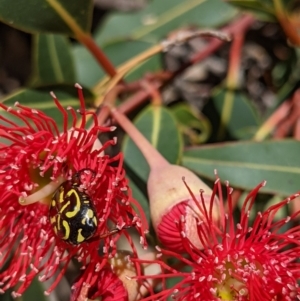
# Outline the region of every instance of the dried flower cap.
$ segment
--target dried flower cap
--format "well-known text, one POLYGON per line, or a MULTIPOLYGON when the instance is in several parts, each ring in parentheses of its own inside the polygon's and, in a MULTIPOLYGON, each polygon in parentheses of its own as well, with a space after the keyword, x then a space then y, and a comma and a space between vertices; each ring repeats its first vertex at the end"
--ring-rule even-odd
POLYGON ((40 273, 39 280, 44 281, 56 274, 56 279, 46 293, 50 293, 60 280, 70 260, 75 257, 78 261, 85 262, 87 257, 99 257, 99 251, 106 260, 116 252, 116 242, 125 228, 134 227, 140 235, 142 243, 145 244, 146 219, 137 201, 133 199, 124 173, 122 153, 112 157, 104 153, 107 147, 116 143, 115 139, 110 140, 98 149, 94 147, 100 133, 113 131, 115 127, 103 127, 99 125, 95 114, 85 110, 82 88, 77 84, 81 108, 77 111, 72 108, 64 109, 52 92, 55 103, 63 118, 63 128, 61 133, 54 120, 40 111, 25 107, 17 103, 14 108, 8 107, 1 103, 0 107, 4 110, 0 117, 0 225, 0 265, 5 268, 0 273, 0 293, 20 284, 13 294, 16 297, 22 294, 36 275, 40 273), (83 229, 74 228, 74 217, 84 222, 88 217, 95 222, 92 236, 82 240, 83 229), (50 213, 53 206, 58 209, 61 217, 54 220, 50 213), (88 131, 85 127, 89 116, 93 122, 88 131), (104 240, 103 249, 99 250, 99 240, 104 240), (76 202, 73 210, 68 202, 76 202), (64 228, 64 235, 56 234, 64 228), (139 210, 139 214, 135 212, 132 205, 139 210), (64 268, 57 274, 60 265, 64 268), (85 207, 84 216, 80 215, 85 207), (90 207, 85 204, 88 200, 90 207), (11 255, 9 263, 7 261, 11 255), (71 235, 74 239, 70 240, 71 235))
POLYGON ((128 301, 132 301, 136 300, 139 294, 139 285, 136 281, 131 279, 131 277, 135 277, 137 274, 136 268, 130 260, 130 256, 132 255, 127 252, 122 251, 124 252, 119 251, 117 255, 112 260, 111 258, 110 263, 112 267, 114 272, 122 282, 128 293, 128 301))
MULTIPOLYGON (((176 301, 192 300, 211 301, 229 300, 236 301, 284 300, 289 301, 299 300, 300 296, 299 282, 300 278, 300 265, 299 261, 300 243, 300 232, 296 222, 299 217, 299 212, 279 220, 276 219, 276 213, 297 198, 300 194, 295 194, 279 203, 268 208, 263 212, 259 212, 252 223, 248 220, 259 189, 265 185, 264 181, 251 191, 244 202, 239 220, 236 224, 234 219, 231 196, 232 190, 227 182, 228 207, 229 212, 220 216, 221 228, 216 227, 209 212, 212 205, 207 209, 203 208, 207 213, 202 221, 196 218, 196 224, 194 229, 203 245, 203 249, 197 248, 186 234, 186 221, 183 216, 178 226, 180 231, 182 244, 189 257, 184 257, 178 252, 158 248, 159 253, 158 259, 153 262, 161 265, 163 272, 159 275, 148 276, 148 279, 160 279, 163 286, 162 290, 143 299, 143 301, 154 300, 166 300, 170 297, 176 301), (175 268, 165 263, 168 257, 172 259, 176 258, 181 264, 189 267, 188 271, 175 268), (165 279, 176 278, 178 282, 171 288, 166 288, 165 279)), ((220 191, 220 182, 217 178, 214 190, 220 191)), ((223 197, 219 193, 220 206, 223 207, 223 197)), ((144 263, 142 259, 138 262, 144 263)))
POLYGON ((150 203, 151 215, 153 226, 156 231, 158 237, 164 246, 170 249, 180 251, 184 251, 182 244, 181 234, 176 223, 184 216, 186 222, 184 231, 188 238, 192 241, 195 246, 201 248, 202 244, 195 229, 197 217, 200 221, 205 213, 205 208, 203 208, 197 203, 202 202, 208 206, 213 202, 214 206, 211 211, 212 220, 217 223, 219 216, 219 211, 218 202, 212 190, 205 184, 191 171, 181 166, 167 164, 160 169, 151 170, 148 182, 148 192, 150 203), (183 177, 189 185, 189 189, 196 195, 199 191, 203 191, 201 197, 192 197, 189 191, 183 184, 183 177))

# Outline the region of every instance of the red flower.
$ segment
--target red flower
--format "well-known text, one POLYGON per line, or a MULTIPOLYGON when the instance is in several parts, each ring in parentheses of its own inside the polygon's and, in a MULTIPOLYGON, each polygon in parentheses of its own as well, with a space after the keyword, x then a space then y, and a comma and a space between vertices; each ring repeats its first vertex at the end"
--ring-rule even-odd
MULTIPOLYGON (((94 300, 99 298, 103 301, 133 301, 138 300, 138 296, 140 295, 140 288, 138 282, 129 278, 135 276, 140 272, 141 268, 138 264, 134 264, 130 261, 130 257, 134 255, 126 251, 119 251, 114 258, 108 260, 107 264, 103 266, 101 261, 97 261, 95 258, 84 267, 82 273, 77 281, 73 284, 72 288, 73 292, 71 301, 81 301, 89 299, 94 300)), ((133 246, 134 254, 136 251, 133 246)))
POLYGON ((94 256, 99 260, 99 253, 103 253, 104 259, 113 256, 116 251, 116 241, 122 233, 122 228, 135 227, 140 234, 144 244, 147 222, 139 205, 132 197, 124 172, 122 154, 112 157, 103 154, 107 147, 116 143, 115 139, 108 141, 102 146, 95 148, 99 133, 113 131, 115 127, 103 127, 98 124, 96 114, 85 110, 82 88, 77 84, 80 101, 79 113, 82 119, 79 123, 77 112, 72 108, 64 109, 52 92, 52 97, 63 118, 63 128, 61 133, 54 120, 40 111, 15 104, 16 109, 0 104, 3 111, 0 117, 0 141, 8 141, 0 143, 0 266, 8 265, 0 274, 0 293, 18 284, 18 290, 12 294, 17 296, 23 293, 37 274, 41 273, 39 279, 44 282, 57 272, 59 265, 65 266, 46 293, 50 292, 60 280, 69 262, 74 256, 85 263, 94 256), (89 131, 85 129, 88 117, 92 119, 93 123, 89 131), (103 250, 98 251, 100 238, 105 241, 103 250), (136 207, 142 215, 141 220, 131 205, 136 207))
MULTIPOLYGON (((181 235, 184 248, 188 256, 184 256, 176 252, 158 248, 161 256, 178 260, 180 266, 184 265, 190 268, 183 271, 165 263, 165 259, 158 259, 152 263, 160 263, 163 272, 159 275, 147 276, 142 276, 135 277, 141 280, 154 279, 159 280, 163 287, 161 291, 141 300, 167 300, 170 296, 177 301, 186 301, 199 300, 203 301, 222 300, 246 301, 300 300, 300 289, 298 283, 300 279, 300 263, 298 259, 300 252, 300 227, 293 225, 299 212, 280 220, 276 220, 276 213, 300 194, 295 194, 277 204, 270 207, 265 211, 258 214, 250 226, 249 216, 257 194, 259 190, 265 183, 259 185, 249 193, 244 203, 238 224, 234 222, 231 196, 232 190, 227 183, 228 207, 228 213, 224 213, 224 204, 219 178, 216 179, 209 209, 205 203, 202 190, 200 203, 187 187, 202 214, 201 220, 195 215, 194 228, 204 248, 200 250, 188 239, 184 230, 186 222, 184 218, 176 221, 178 231, 181 235), (214 199, 218 191, 219 197, 220 215, 221 228, 216 225, 212 216, 215 204, 214 199), (166 283, 167 278, 176 278, 180 280, 171 288, 167 288, 166 283)), ((132 259, 143 264, 152 262, 138 259, 132 259)))

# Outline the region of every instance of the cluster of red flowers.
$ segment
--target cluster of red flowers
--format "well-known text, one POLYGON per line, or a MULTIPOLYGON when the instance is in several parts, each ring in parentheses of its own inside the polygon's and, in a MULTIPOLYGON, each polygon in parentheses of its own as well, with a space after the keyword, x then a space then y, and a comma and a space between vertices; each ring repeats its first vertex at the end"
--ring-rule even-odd
MULTIPOLYGON (((201 190, 199 199, 195 196, 186 183, 185 184, 193 200, 201 213, 201 221, 198 214, 194 214, 194 228, 201 243, 201 249, 197 246, 187 237, 186 224, 186 219, 183 214, 175 223, 181 236, 182 248, 177 252, 166 249, 158 248, 158 259, 154 261, 161 266, 161 273, 157 275, 137 277, 146 281, 150 279, 158 280, 162 285, 160 292, 152 294, 141 300, 145 301, 156 300, 167 300, 171 297, 178 301, 191 300, 211 301, 215 300, 250 301, 266 300, 270 301, 281 300, 289 301, 300 300, 300 263, 298 259, 300 252, 300 227, 296 225, 300 212, 276 221, 276 213, 293 201, 298 201, 299 193, 293 195, 279 203, 268 208, 263 212, 259 212, 250 226, 250 214, 258 192, 266 183, 262 183, 250 192, 243 204, 238 223, 234 223, 232 200, 231 196, 232 190, 226 182, 228 212, 225 211, 220 181, 217 176, 210 202, 208 207, 201 190), (220 210, 220 219, 216 225, 213 215, 214 210, 220 210), (189 267, 189 269, 177 269, 174 265, 174 260, 178 260, 175 266, 184 267, 189 267), (167 280, 173 280, 173 284, 169 288, 167 280), (172 259, 173 265, 167 263, 167 258, 172 259)), ((145 264, 153 263, 153 261, 138 259, 133 260, 145 264)))
POLYGON ((123 158, 121 154, 111 157, 104 153, 107 147, 116 143, 115 138, 97 147, 98 134, 114 131, 115 127, 103 127, 98 124, 96 114, 86 111, 81 87, 77 85, 81 107, 77 112, 72 108, 64 109, 52 92, 52 96, 57 107, 63 118, 63 131, 59 131, 54 120, 38 110, 27 108, 17 103, 11 108, 1 103, 0 130, 1 141, 0 148, 0 263, 2 270, 0 274, 0 293, 12 288, 17 288, 12 295, 16 297, 21 295, 30 284, 35 276, 39 274, 39 280, 44 281, 55 275, 55 280, 46 293, 50 293, 61 279, 71 259, 77 259, 85 270, 80 280, 75 284, 72 300, 77 300, 82 285, 89 286, 95 298, 103 283, 100 270, 108 265, 108 260, 116 254, 116 242, 122 233, 132 245, 131 238, 124 229, 134 227, 141 236, 142 244, 146 244, 145 237, 147 223, 139 204, 132 197, 123 167, 123 158), (94 122, 89 131, 85 129, 88 117, 94 122), (100 250, 99 240, 103 243, 100 250), (141 211, 136 213, 134 207, 141 211))
MULTIPOLYGON (((276 213, 298 197, 298 193, 258 214, 251 225, 249 218, 257 193, 265 183, 259 185, 249 193, 243 205, 238 223, 234 222, 231 194, 232 190, 227 182, 227 198, 226 209, 220 181, 217 176, 213 190, 201 191, 199 196, 194 193, 199 179, 189 171, 166 164, 164 171, 175 177, 185 176, 181 189, 170 180, 167 194, 173 186, 178 200, 161 197, 169 206, 164 206, 159 198, 159 193, 149 194, 154 229, 165 248, 158 248, 157 260, 138 259, 136 248, 126 229, 134 227, 141 237, 141 244, 146 247, 145 235, 148 227, 145 216, 138 202, 133 199, 124 173, 122 153, 112 157, 104 153, 107 147, 116 144, 115 138, 99 146, 98 134, 114 131, 115 127, 100 126, 94 113, 85 110, 82 88, 77 84, 81 108, 77 112, 72 108, 64 109, 52 92, 52 97, 63 119, 63 128, 60 132, 54 120, 42 112, 16 104, 14 108, 1 104, 0 129, 0 267, 0 293, 13 288, 13 297, 20 296, 38 274, 40 282, 56 277, 46 293, 50 293, 56 286, 65 272, 71 260, 77 260, 81 268, 81 273, 73 285, 71 301, 101 298, 105 300, 138 300, 137 294, 130 295, 125 278, 147 290, 147 296, 140 300, 167 300, 171 297, 177 301, 192 300, 210 301, 215 300, 260 301, 300 300, 300 264, 298 260, 300 249, 300 228, 297 224, 298 212, 283 219, 276 220, 276 213), (125 255, 117 249, 116 243, 122 235, 127 239, 133 251, 125 255), (160 267, 160 274, 145 275, 142 266, 155 264, 160 267), (85 129, 89 118, 93 123, 89 130, 85 129), (168 279, 176 279, 170 287, 168 279), (152 287, 158 283, 160 287, 158 291, 152 287), (119 266, 118 259, 126 264, 119 266)), ((161 168, 159 172, 166 182, 168 178, 161 168)), ((164 183, 152 176, 153 183, 159 182, 162 188, 164 183)))

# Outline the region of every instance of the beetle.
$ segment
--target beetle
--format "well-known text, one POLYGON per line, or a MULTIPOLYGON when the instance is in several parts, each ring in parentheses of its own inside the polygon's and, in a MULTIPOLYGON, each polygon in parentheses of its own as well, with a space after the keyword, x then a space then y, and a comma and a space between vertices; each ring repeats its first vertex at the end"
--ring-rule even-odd
POLYGON ((80 177, 81 173, 88 169, 82 169, 75 174, 71 180, 68 180, 62 183, 55 192, 52 197, 50 206, 49 215, 50 222, 57 237, 73 245, 77 245, 90 239, 96 232, 98 224, 98 219, 96 214, 96 210, 90 197, 86 192, 79 189, 80 183, 80 177))

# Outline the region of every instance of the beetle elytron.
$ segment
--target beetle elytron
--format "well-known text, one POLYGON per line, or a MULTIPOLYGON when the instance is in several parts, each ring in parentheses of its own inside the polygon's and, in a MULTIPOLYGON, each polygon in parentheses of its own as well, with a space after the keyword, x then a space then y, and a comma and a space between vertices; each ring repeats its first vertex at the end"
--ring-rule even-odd
POLYGON ((73 245, 77 245, 91 238, 97 230, 98 221, 95 208, 88 194, 79 190, 80 182, 80 173, 88 169, 82 169, 75 174, 72 179, 64 182, 60 185, 52 197, 49 213, 50 222, 56 235, 61 239, 73 245))

